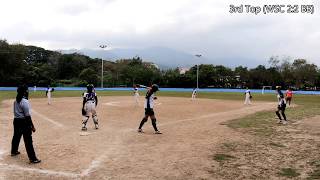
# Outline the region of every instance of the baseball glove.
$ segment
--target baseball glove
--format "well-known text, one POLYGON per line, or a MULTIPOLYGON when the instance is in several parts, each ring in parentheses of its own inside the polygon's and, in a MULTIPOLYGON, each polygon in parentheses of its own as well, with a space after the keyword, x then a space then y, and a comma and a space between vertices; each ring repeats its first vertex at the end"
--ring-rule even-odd
POLYGON ((82 115, 85 116, 86 114, 86 112, 84 108, 82 108, 82 115))

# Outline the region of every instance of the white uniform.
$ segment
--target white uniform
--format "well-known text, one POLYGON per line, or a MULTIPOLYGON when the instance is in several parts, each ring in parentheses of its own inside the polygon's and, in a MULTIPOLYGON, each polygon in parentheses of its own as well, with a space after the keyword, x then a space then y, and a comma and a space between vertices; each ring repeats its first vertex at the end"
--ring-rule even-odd
POLYGON ((96 114, 96 103, 95 96, 96 98, 96 93, 92 92, 94 93, 84 93, 83 97, 86 98, 86 102, 84 108, 87 114, 85 115, 87 116, 91 116, 89 115, 95 116, 96 114))
POLYGON ((134 97, 136 105, 140 106, 139 105, 139 95, 138 88, 135 87, 134 90, 134 97))
POLYGON ((51 103, 51 92, 54 90, 51 88, 47 88, 46 93, 47 91, 47 96, 49 106, 51 103))
POLYGON ((251 94, 249 89, 248 88, 245 92, 245 100, 244 104, 246 105, 251 104, 251 99, 250 98, 251 94))
POLYGON ((285 98, 281 98, 281 97, 278 93, 277 97, 278 101, 278 106, 282 107, 282 106, 286 105, 286 101, 285 98))
POLYGON ((192 93, 192 99, 193 101, 196 97, 197 93, 197 89, 194 89, 192 93))
POLYGON ((153 93, 150 97, 146 97, 144 107, 146 109, 153 109, 154 107, 154 97, 155 97, 153 93))
POLYGON ((83 128, 86 128, 86 125, 91 115, 94 122, 96 129, 98 129, 98 119, 96 111, 96 96, 97 96, 95 92, 89 93, 87 93, 87 92, 83 94, 83 98, 87 101, 86 102, 84 106, 84 110, 86 111, 86 115, 84 115, 83 120, 83 128))

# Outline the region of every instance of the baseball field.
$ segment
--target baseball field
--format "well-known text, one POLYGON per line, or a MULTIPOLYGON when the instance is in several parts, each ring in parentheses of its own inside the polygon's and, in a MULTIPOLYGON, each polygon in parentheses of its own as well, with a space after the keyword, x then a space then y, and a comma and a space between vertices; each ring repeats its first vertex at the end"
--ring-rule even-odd
POLYGON ((136 106, 131 92, 98 92, 99 102, 97 110, 100 128, 96 131, 91 118, 86 132, 81 131, 81 110, 82 104, 81 91, 59 91, 53 93, 52 105, 47 105, 47 101, 43 92, 30 93, 30 100, 32 111, 32 117, 37 131, 32 135, 37 156, 43 161, 38 164, 29 164, 22 140, 19 149, 21 154, 15 157, 10 157, 10 149, 13 130, 12 121, 13 117, 12 108, 15 92, 0 92, 1 109, 0 124, 0 179, 122 179, 293 179, 320 179, 320 155, 318 150, 320 146, 320 96, 296 95, 293 100, 293 105, 286 110, 289 122, 287 125, 279 125, 274 112, 277 105, 275 94, 253 94, 253 104, 245 106, 243 102, 243 93, 200 93, 198 99, 191 101, 189 92, 159 92, 155 108, 158 126, 163 135, 154 134, 150 120, 144 126, 145 133, 138 133, 137 128, 144 114, 143 104, 144 100, 142 92, 140 99, 140 105, 136 106))

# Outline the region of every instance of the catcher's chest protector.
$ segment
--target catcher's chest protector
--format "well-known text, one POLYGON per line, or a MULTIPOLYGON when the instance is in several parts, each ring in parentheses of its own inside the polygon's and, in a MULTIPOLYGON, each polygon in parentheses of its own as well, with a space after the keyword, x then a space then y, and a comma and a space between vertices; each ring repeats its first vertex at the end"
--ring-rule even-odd
POLYGON ((86 101, 95 101, 95 99, 96 93, 85 93, 84 96, 86 99, 86 101))

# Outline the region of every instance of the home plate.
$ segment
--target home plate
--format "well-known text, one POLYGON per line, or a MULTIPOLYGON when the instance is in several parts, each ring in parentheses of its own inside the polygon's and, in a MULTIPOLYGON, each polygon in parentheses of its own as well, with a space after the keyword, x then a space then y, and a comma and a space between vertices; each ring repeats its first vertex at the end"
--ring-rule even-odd
POLYGON ((91 134, 92 134, 92 133, 81 131, 83 132, 79 132, 80 136, 87 136, 91 134))

